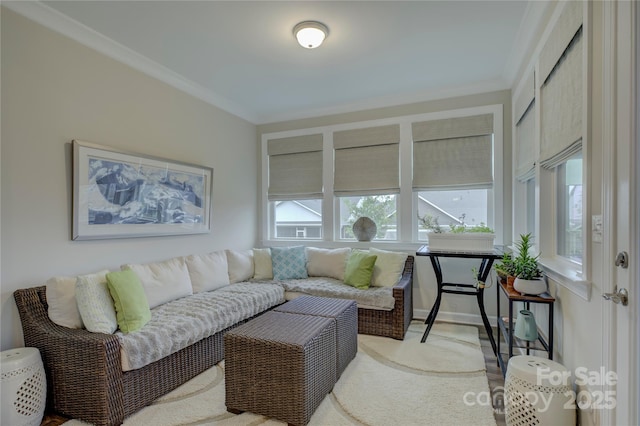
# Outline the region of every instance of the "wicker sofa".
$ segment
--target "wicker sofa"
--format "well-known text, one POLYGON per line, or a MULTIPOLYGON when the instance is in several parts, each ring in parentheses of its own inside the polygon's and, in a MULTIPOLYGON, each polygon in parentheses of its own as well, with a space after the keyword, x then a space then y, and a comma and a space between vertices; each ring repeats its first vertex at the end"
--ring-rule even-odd
MULTIPOLYGON (((25 346, 39 348, 47 373, 48 388, 47 411, 99 425, 120 425, 124 419, 224 359, 224 336, 226 332, 252 318, 247 318, 145 366, 128 371, 123 371, 121 355, 121 342, 117 335, 90 332, 84 329, 73 329, 56 324, 49 318, 46 286, 15 290, 14 295, 22 323, 25 346)), ((401 278, 392 291, 395 302, 393 309, 386 310, 358 308, 359 333, 386 336, 402 340, 412 318, 412 294, 413 256, 408 256, 401 278)))

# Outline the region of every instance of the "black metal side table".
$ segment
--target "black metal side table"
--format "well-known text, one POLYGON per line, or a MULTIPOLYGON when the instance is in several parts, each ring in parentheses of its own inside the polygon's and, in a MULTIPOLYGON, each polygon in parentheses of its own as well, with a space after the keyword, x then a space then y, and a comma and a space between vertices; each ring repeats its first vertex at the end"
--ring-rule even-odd
POLYGON ((486 314, 484 307, 484 287, 479 287, 474 284, 464 284, 444 282, 442 270, 439 259, 443 257, 473 259, 481 259, 481 264, 477 274, 477 281, 486 283, 493 264, 494 260, 502 257, 503 253, 502 248, 496 247, 490 252, 450 251, 433 251, 426 245, 419 248, 416 253, 417 256, 429 256, 432 265, 436 276, 438 291, 436 300, 425 322, 428 326, 423 335, 421 342, 425 342, 435 321, 440 305, 443 294, 455 294, 472 296, 476 297, 481 316, 494 353, 497 353, 496 343, 493 335, 493 331, 486 314))

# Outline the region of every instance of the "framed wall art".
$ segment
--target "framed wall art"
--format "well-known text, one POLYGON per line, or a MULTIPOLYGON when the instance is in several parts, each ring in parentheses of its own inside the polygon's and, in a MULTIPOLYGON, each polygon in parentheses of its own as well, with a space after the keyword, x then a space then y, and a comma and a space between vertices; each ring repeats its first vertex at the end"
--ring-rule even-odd
POLYGON ((73 240, 140 237, 208 233, 211 227, 212 187, 213 172, 212 168, 122 151, 105 146, 73 140, 73 240))

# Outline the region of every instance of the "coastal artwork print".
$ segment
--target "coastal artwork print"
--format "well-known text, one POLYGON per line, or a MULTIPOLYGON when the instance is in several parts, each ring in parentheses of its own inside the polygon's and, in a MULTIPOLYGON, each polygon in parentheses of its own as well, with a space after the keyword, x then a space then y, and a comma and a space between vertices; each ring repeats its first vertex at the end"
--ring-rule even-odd
POLYGON ((211 197, 213 169, 164 159, 117 151, 105 146, 73 140, 74 162, 74 209, 73 240, 174 235, 210 232, 211 197))

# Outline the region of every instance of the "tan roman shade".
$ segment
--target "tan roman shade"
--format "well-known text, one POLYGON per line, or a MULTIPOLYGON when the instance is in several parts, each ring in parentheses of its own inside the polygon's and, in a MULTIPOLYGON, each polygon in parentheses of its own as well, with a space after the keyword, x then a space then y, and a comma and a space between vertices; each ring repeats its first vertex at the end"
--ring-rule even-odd
POLYGON ((412 124, 413 146, 413 190, 419 190, 470 188, 491 188, 493 184, 493 114, 488 114, 482 115, 420 122, 412 124))
POLYGON ((322 176, 323 164, 323 139, 322 134, 316 134, 293 137, 267 140, 267 151, 269 158, 269 178, 268 199, 272 201, 287 200, 314 199, 323 198, 323 180, 322 176))
POLYGON ((515 178, 521 182, 525 182, 535 176, 535 100, 532 100, 525 112, 516 125, 516 157, 515 178))
POLYGON ((580 151, 582 146, 583 88, 583 38, 581 29, 571 41, 564 53, 540 90, 541 102, 541 125, 540 156, 541 166, 547 168, 553 168, 565 161, 574 154, 580 151))
POLYGON ((334 187, 334 195, 339 196, 362 195, 374 195, 399 193, 399 152, 400 130, 399 124, 334 132, 333 139, 335 152, 334 187))

